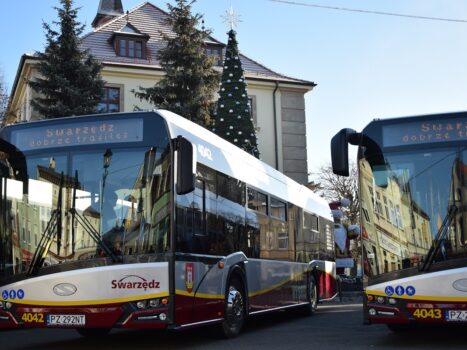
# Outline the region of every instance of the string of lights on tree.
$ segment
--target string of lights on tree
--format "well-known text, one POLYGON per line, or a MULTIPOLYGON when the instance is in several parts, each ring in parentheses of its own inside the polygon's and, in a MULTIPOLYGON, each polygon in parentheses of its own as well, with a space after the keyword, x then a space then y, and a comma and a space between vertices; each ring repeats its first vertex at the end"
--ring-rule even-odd
POLYGON ((221 80, 218 100, 213 129, 216 134, 239 147, 258 158, 259 156, 256 133, 254 128, 252 112, 246 83, 238 49, 238 44, 234 27, 239 20, 237 15, 231 7, 227 14, 226 18, 229 23, 231 28, 228 33, 228 42, 225 55, 223 71, 221 80))

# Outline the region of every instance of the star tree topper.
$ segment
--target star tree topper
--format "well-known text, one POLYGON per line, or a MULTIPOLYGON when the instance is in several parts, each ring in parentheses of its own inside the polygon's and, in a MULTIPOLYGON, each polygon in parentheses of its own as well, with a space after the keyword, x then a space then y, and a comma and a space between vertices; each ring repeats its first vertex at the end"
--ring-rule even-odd
POLYGON ((229 9, 225 12, 227 13, 221 18, 224 18, 224 23, 227 23, 230 27, 231 30, 234 30, 237 26, 238 23, 241 22, 240 17, 240 15, 233 9, 232 4, 229 9))

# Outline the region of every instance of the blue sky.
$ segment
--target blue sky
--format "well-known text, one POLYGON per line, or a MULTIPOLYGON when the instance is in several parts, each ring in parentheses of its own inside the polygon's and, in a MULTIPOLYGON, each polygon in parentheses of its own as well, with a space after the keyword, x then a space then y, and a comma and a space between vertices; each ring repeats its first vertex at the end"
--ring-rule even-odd
MULTIPOLYGON (((205 26, 213 30, 213 36, 226 43, 228 29, 222 18, 231 3, 241 17, 237 30, 237 37, 242 53, 278 72, 292 77, 314 81, 319 85, 306 96, 307 134, 309 166, 311 172, 330 161, 329 144, 331 137, 344 126, 360 130, 373 119, 442 112, 467 110, 467 23, 435 21, 306 7, 261 0, 197 0, 193 11, 204 14, 205 26)), ((11 88, 21 55, 43 49, 44 37, 41 21, 50 22, 57 17, 53 7, 59 5, 59 0, 2 0, 0 4, 0 31, 2 35, 2 48, 0 52, 0 69, 7 85, 11 88)), ((467 0, 390 0, 382 1, 360 0, 297 0, 295 2, 376 11, 467 20, 467 0)), ((79 20, 89 28, 98 7, 99 0, 75 0, 75 5, 80 7, 79 20)), ((122 0, 125 11, 139 5, 143 0, 122 0)), ((166 10, 166 1, 152 0, 153 4, 166 10)))

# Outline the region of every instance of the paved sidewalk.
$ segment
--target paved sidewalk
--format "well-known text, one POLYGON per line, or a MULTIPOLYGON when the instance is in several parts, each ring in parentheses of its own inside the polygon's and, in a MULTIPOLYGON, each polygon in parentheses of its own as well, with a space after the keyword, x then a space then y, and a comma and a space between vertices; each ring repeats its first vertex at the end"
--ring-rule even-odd
POLYGON ((344 291, 340 293, 342 294, 336 296, 331 302, 334 303, 350 303, 348 302, 355 303, 361 303, 363 300, 363 292, 361 291, 344 291))

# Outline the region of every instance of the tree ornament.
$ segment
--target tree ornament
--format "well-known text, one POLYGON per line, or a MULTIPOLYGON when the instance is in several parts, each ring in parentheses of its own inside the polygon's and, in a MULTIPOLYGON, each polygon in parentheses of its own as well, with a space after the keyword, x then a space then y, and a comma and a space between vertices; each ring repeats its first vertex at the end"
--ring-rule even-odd
MULTIPOLYGON (((224 18, 224 23, 225 23, 229 24, 231 32, 232 31, 233 31, 237 25, 238 22, 241 22, 240 17, 240 15, 233 9, 232 4, 229 9, 228 11, 227 9, 225 16, 221 16, 224 18)), ((229 41, 232 41, 233 39, 234 38, 229 36, 229 41)))

